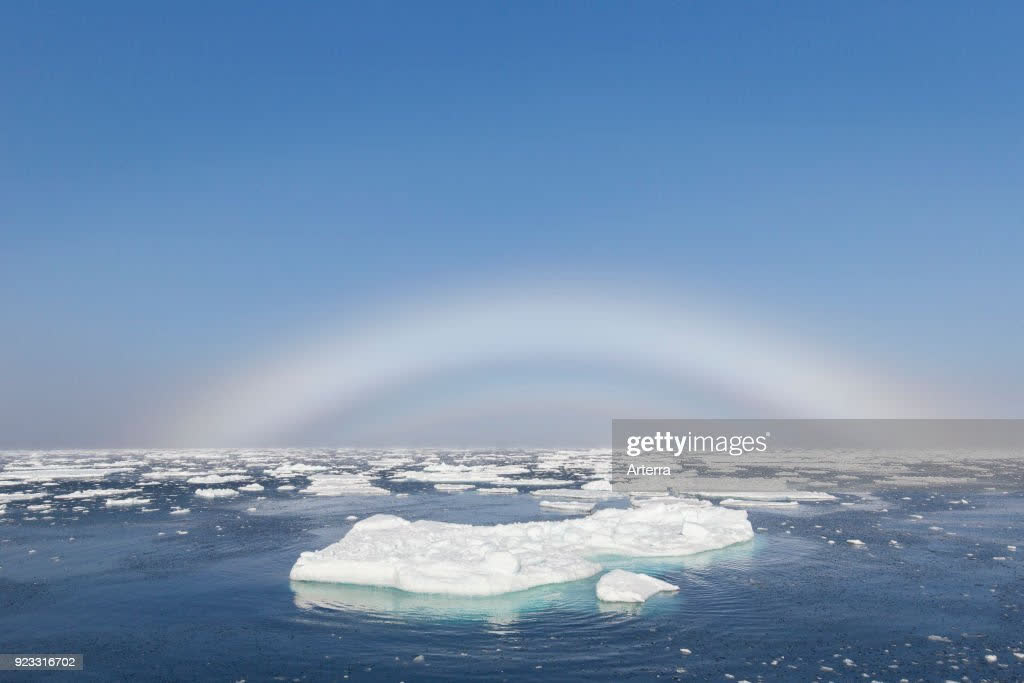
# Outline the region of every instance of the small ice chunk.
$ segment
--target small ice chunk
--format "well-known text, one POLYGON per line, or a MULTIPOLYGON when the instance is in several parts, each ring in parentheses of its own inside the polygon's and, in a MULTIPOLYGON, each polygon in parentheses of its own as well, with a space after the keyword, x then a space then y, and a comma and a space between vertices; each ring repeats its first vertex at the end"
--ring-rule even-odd
POLYGON ((208 475, 192 477, 186 480, 188 484, 199 484, 203 485, 210 484, 219 484, 237 482, 245 482, 250 478, 246 475, 228 475, 210 474, 208 475))
POLYGON ((171 510, 169 514, 176 515, 188 514, 191 510, 188 508, 175 507, 171 510))
POLYGON ((255 482, 242 486, 240 486, 238 490, 240 491, 255 492, 263 491, 265 487, 255 482))
POLYGON ((107 499, 105 503, 106 507, 124 507, 144 505, 150 503, 150 499, 138 497, 128 497, 130 498, 116 499, 107 499))
POLYGON ((997 655, 993 654, 987 654, 983 656, 987 663, 992 664, 997 663, 998 659, 997 655))
POLYGON ((225 498, 237 496, 239 495, 238 491, 230 488, 211 488, 207 489, 197 489, 194 494, 199 497, 212 499, 215 498, 225 498))
POLYGON ((861 546, 865 545, 864 542, 858 539, 847 539, 847 543, 851 545, 857 546, 861 546))
POLYGON ((518 489, 514 487, 487 487, 485 488, 479 488, 475 491, 479 494, 488 495, 514 495, 519 493, 518 489))
POLYGON ((596 592, 598 599, 608 602, 643 602, 658 592, 679 590, 678 586, 647 575, 617 569, 609 572, 600 578, 596 587, 596 592))
POLYGON ((926 637, 929 641, 936 642, 951 643, 949 642, 953 642, 947 637, 939 635, 930 635, 926 637))
POLYGON ((446 492, 459 492, 474 489, 476 485, 472 484, 444 483, 434 484, 434 488, 439 491, 446 492))

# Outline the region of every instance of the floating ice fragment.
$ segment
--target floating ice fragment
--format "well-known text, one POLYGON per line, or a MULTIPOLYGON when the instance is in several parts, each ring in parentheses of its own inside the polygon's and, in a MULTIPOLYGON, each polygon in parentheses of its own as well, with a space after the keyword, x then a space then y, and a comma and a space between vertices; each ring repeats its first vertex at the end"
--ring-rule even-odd
POLYGON ((813 502, 832 501, 837 500, 835 496, 826 492, 806 491, 696 491, 691 494, 706 498, 730 498, 746 500, 779 501, 800 501, 813 502))
POLYGON ((128 497, 130 498, 116 499, 108 499, 105 503, 106 507, 124 507, 144 505, 150 503, 150 499, 138 497, 128 497))
POLYGON ((207 489, 197 489, 194 494, 199 497, 211 499, 216 498, 224 498, 238 496, 239 494, 237 490, 229 488, 211 488, 207 489))
MULTIPOLYGON (((331 474, 327 475, 315 475, 310 478, 310 485, 301 493, 322 496, 363 495, 387 495, 391 493, 386 489, 372 485, 368 476, 361 474, 331 474)), ((279 490, 284 488, 279 486, 279 490)))
POLYGON ((186 483, 191 484, 217 484, 248 481, 249 477, 243 474, 235 475, 230 475, 208 474, 210 475, 198 476, 189 478, 186 483))
POLYGON ((647 575, 617 569, 609 572, 600 578, 596 586, 596 592, 598 599, 608 602, 643 602, 658 592, 679 590, 679 586, 674 585, 647 575))
POLYGON ((479 494, 490 495, 514 495, 519 493, 519 489, 512 487, 488 487, 486 488, 479 488, 475 491, 479 494))
POLYGON ((927 636, 928 641, 948 643, 953 642, 949 638, 944 636, 938 635, 931 635, 927 636))
POLYGON ((434 488, 439 491, 446 492, 457 492, 469 490, 476 488, 474 484, 459 484, 440 483, 434 484, 434 488))
POLYGON ((555 501, 541 500, 538 505, 546 508, 569 512, 576 512, 581 513, 590 512, 596 504, 591 502, 571 501, 555 501))
POLYGON ((53 496, 56 500, 77 500, 98 497, 104 497, 122 495, 135 492, 138 489, 95 489, 75 491, 71 493, 53 496))
POLYGON ((856 546, 861 546, 865 545, 864 542, 858 539, 847 539, 846 543, 856 546))
POLYGON ((16 502, 34 500, 45 497, 48 494, 44 492, 37 493, 15 492, 16 493, 4 494, 0 494, 0 504, 11 502, 16 502))
POLYGON ((732 498, 728 498, 720 501, 720 505, 728 507, 732 507, 743 508, 747 507, 770 508, 794 508, 799 506, 799 503, 795 501, 781 501, 759 500, 744 500, 732 498))
POLYGON ((241 491, 256 492, 264 490, 264 486, 257 483, 252 483, 242 486, 240 486, 238 490, 241 491))

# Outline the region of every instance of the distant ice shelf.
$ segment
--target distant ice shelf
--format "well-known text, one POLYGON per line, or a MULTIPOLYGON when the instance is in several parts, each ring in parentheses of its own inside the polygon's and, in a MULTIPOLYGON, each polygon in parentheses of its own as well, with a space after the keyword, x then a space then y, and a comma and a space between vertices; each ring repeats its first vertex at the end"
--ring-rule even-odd
POLYGON ((650 502, 631 509, 603 509, 583 518, 481 526, 421 520, 414 523, 394 515, 378 514, 357 522, 341 540, 321 550, 302 553, 290 571, 290 579, 388 587, 414 592, 469 596, 495 595, 597 575, 603 568, 594 558, 603 555, 633 557, 675 557, 716 549, 752 539, 754 534, 745 511, 729 509, 703 501, 678 499, 665 502, 650 502))

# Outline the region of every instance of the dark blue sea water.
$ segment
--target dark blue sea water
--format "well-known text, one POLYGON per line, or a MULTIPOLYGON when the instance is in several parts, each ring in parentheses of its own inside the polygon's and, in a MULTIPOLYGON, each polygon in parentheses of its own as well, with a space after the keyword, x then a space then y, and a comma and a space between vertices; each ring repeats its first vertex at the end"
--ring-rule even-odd
POLYGON ((683 587, 635 607, 599 603, 593 594, 596 578, 489 599, 450 599, 369 588, 289 583, 288 571, 300 552, 334 543, 353 524, 345 516, 387 512, 410 518, 489 523, 561 517, 539 509, 535 497, 420 492, 405 496, 312 498, 268 490, 256 511, 244 499, 199 501, 180 486, 166 484, 160 510, 108 509, 98 500, 79 502, 89 514, 58 512, 36 519, 22 504, 9 504, 0 528, 0 652, 84 653, 85 671, 54 674, 0 673, 4 680, 212 680, 216 681, 421 680, 927 680, 1024 680, 1024 661, 1013 652, 1024 652, 1024 495, 960 490, 889 490, 844 500, 853 505, 805 504, 794 512, 749 511, 758 536, 750 543, 686 558, 653 561, 609 560, 605 564, 645 571, 683 587), (177 502, 192 509, 188 515, 168 516, 166 506, 177 502))

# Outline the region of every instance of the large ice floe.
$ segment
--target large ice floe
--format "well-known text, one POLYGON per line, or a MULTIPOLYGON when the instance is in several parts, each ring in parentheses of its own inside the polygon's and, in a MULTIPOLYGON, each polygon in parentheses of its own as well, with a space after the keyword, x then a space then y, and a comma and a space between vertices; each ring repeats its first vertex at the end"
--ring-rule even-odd
POLYGON ((631 509, 602 509, 584 518, 479 526, 421 520, 414 523, 393 515, 378 514, 357 522, 341 540, 319 551, 302 553, 290 571, 291 580, 341 583, 395 588, 411 592, 471 596, 494 595, 595 576, 603 568, 595 559, 601 556, 658 557, 680 556, 716 549, 751 539, 754 535, 745 511, 728 509, 703 501, 677 499, 665 502, 653 502, 631 509))

